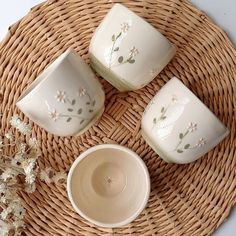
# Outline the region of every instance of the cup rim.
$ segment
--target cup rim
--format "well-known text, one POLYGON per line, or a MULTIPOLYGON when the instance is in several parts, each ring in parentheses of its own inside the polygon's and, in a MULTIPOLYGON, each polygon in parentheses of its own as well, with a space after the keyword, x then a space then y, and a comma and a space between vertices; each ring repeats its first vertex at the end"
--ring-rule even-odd
POLYGON ((90 222, 98 226, 108 228, 114 228, 123 226, 129 223, 130 223, 137 218, 144 209, 146 206, 149 199, 150 193, 150 177, 147 166, 146 166, 144 162, 138 154, 128 148, 125 147, 117 144, 101 144, 90 148, 84 152, 80 155, 78 157, 73 163, 69 171, 67 179, 67 191, 69 199, 73 207, 78 214, 90 222), (80 210, 80 209, 75 203, 72 196, 71 185, 72 176, 74 172, 75 169, 80 162, 90 154, 97 151, 103 149, 112 149, 121 150, 127 153, 131 156, 133 156, 142 168, 144 172, 146 180, 146 191, 145 196, 140 206, 137 211, 136 211, 128 218, 119 222, 115 223, 106 223, 95 220, 84 213, 80 210))
POLYGON ((68 48, 68 49, 57 57, 53 62, 49 64, 49 66, 40 73, 36 78, 29 86, 29 87, 24 90, 21 94, 17 100, 16 105, 26 98, 26 97, 30 96, 30 94, 34 93, 35 90, 39 88, 41 84, 48 80, 50 76, 63 62, 71 53, 75 54, 75 50, 72 48, 68 48))

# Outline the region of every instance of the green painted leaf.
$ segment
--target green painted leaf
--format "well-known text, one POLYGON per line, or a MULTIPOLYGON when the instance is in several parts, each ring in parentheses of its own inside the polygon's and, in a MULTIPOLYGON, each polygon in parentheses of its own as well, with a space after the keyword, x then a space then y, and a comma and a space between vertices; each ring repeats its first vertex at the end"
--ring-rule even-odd
POLYGON ((135 60, 133 59, 131 59, 127 61, 131 64, 135 63, 135 60))
POLYGON ((178 153, 182 153, 184 152, 180 149, 178 149, 177 151, 178 153))
POLYGON ((180 133, 179 136, 180 139, 182 139, 184 135, 182 134, 184 133, 180 133))
POLYGON ((92 106, 95 106, 96 102, 95 99, 92 103, 92 106))
POLYGON ((92 109, 90 109, 89 112, 91 113, 95 110, 92 109))
POLYGON ((81 120, 80 123, 81 124, 85 121, 83 120, 81 120))
POLYGON ((112 35, 112 41, 115 41, 115 35, 112 35))
POLYGON ((74 98, 72 101, 72 105, 75 105, 76 101, 74 98))
POLYGON ((81 108, 76 112, 79 114, 83 113, 82 112, 82 108, 81 108))
POLYGON ((121 36, 122 32, 121 32, 117 35, 116 39, 117 39, 121 36))
POLYGON ((188 149, 190 146, 190 144, 187 144, 183 147, 186 149, 188 149))
POLYGON ((73 112, 73 109, 71 108, 66 109, 70 112, 73 112))
POLYGON ((72 119, 73 118, 69 117, 66 122, 70 122, 72 119))
POLYGON ((165 109, 163 106, 161 109, 161 113, 163 113, 165 109))
POLYGON ((123 62, 123 56, 121 56, 118 58, 118 62, 121 63, 123 62))
POLYGON ((113 50, 115 51, 119 51, 119 47, 118 47, 113 50))
POLYGON ((157 119, 155 117, 153 120, 154 125, 155 124, 157 123, 157 119))

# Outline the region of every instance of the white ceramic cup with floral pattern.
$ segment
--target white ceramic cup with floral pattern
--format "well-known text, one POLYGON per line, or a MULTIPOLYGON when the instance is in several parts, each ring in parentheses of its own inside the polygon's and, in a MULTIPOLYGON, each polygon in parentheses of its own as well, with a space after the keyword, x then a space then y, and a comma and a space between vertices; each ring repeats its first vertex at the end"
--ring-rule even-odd
POLYGON ((89 49, 91 64, 95 71, 120 91, 127 91, 140 89, 146 85, 155 78, 174 56, 176 51, 175 47, 156 29, 146 21, 124 6, 120 4, 115 4, 103 20, 95 32, 92 38, 89 49))
POLYGON ((73 49, 69 49, 61 55, 48 67, 37 78, 23 93, 18 100, 17 107, 34 122, 52 134, 60 136, 69 136, 81 134, 87 130, 102 114, 104 110, 104 104, 105 96, 101 85, 90 68, 76 52, 73 49))
POLYGON ((141 121, 142 131, 142 135, 147 142, 161 158, 167 162, 178 163, 180 164, 189 163, 196 160, 202 156, 215 146, 228 135, 229 131, 209 109, 178 79, 174 77, 165 85, 161 88, 151 101, 146 108, 141 121))

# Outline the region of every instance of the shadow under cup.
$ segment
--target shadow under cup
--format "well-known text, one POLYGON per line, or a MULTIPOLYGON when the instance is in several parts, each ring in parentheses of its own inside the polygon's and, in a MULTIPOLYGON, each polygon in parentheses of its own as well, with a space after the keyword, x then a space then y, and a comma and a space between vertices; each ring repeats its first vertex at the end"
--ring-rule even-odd
POLYGON ((91 127, 99 118, 102 114, 104 110, 105 95, 101 85, 90 68, 76 52, 72 49, 69 49, 60 56, 40 75, 37 78, 21 95, 16 104, 19 109, 35 123, 50 133, 60 136, 68 136, 81 134, 91 127))

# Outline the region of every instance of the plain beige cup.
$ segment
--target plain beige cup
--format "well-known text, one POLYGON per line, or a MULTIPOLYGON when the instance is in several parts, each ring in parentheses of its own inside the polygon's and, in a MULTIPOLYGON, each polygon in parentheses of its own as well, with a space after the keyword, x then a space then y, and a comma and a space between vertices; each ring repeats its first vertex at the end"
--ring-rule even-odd
POLYGON ((74 209, 83 217, 89 221, 99 226, 112 228, 116 227, 120 227, 129 223, 138 217, 145 207, 149 198, 150 190, 150 177, 146 166, 140 157, 135 153, 127 148, 117 145, 106 144, 93 147, 81 154, 74 162, 69 172, 67 186, 68 195, 74 209))

